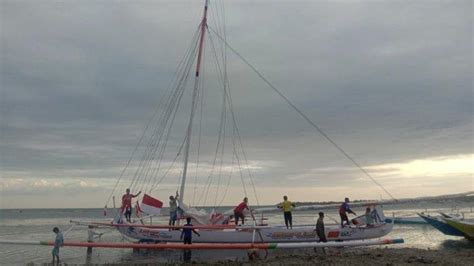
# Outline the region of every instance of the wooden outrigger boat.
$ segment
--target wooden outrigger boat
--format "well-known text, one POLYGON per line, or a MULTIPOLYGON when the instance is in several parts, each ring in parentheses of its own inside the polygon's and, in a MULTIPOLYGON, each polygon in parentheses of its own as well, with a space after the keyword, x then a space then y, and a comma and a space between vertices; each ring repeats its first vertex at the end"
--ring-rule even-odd
MULTIPOLYGON (((283 226, 270 226, 259 223, 254 218, 252 226, 222 226, 224 220, 230 221, 232 210, 221 214, 220 219, 212 219, 210 214, 187 206, 184 202, 185 190, 189 167, 188 167, 194 120, 198 112, 202 113, 202 107, 198 109, 198 102, 203 101, 199 98, 203 93, 201 72, 204 55, 204 41, 206 34, 213 32, 214 36, 222 41, 225 48, 220 51, 224 54, 227 48, 235 53, 248 65, 273 89, 305 120, 310 124, 325 138, 339 150, 376 184, 389 193, 378 183, 339 146, 313 122, 292 103, 227 43, 226 39, 218 34, 218 30, 210 29, 207 23, 209 0, 205 0, 203 16, 192 42, 184 59, 180 74, 176 75, 176 86, 165 105, 165 111, 157 123, 144 154, 129 188, 133 190, 145 190, 150 195, 172 167, 178 156, 183 155, 183 167, 179 177, 180 181, 179 192, 179 206, 183 213, 181 217, 191 217, 193 223, 200 232, 200 236, 194 238, 192 242, 199 243, 280 243, 319 242, 315 232, 315 225, 294 225, 292 231, 283 226), (188 79, 192 65, 196 66, 193 83, 189 118, 186 128, 186 134, 175 159, 161 179, 157 177, 162 162, 151 165, 162 158, 167 146, 166 143, 188 79)), ((249 168, 240 166, 241 161, 247 163, 247 159, 242 144, 233 111, 225 64, 228 57, 222 56, 222 63, 217 63, 219 71, 219 79, 223 85, 223 108, 215 156, 212 166, 216 164, 217 154, 224 154, 225 134, 225 125, 227 119, 232 126, 232 163, 237 162, 242 180, 242 169, 248 169, 250 182, 254 187, 249 168), (228 112, 231 117, 226 118, 228 112)), ((365 217, 357 217, 355 226, 326 225, 326 237, 328 241, 349 241, 370 239, 382 237, 388 234, 393 228, 393 221, 387 222, 381 209, 374 209, 374 224, 367 226, 364 221, 365 217)), ((158 243, 159 242, 181 242, 179 227, 162 225, 129 223, 125 222, 121 210, 111 223, 101 225, 115 227, 125 237, 133 241, 158 243)), ((199 147, 197 153, 197 166, 199 163, 199 147)), ((221 181, 218 181, 216 191, 219 187, 221 181)), ((145 197, 152 198, 146 193, 145 197)), ((210 189, 208 185, 206 195, 210 189)), ((241 184, 245 186, 243 179, 241 184)), ((215 197, 217 201, 217 191, 215 197)))
MULTIPOLYGON (((143 190, 151 194, 170 170, 178 157, 182 154, 184 163, 180 174, 179 205, 184 217, 191 217, 194 224, 193 228, 199 231, 200 236, 193 237, 193 245, 180 244, 181 230, 184 226, 175 226, 151 224, 137 223, 127 223, 123 216, 123 210, 118 211, 112 222, 92 222, 70 221, 75 224, 111 227, 115 228, 132 243, 86 242, 65 241, 63 246, 80 247, 166 249, 265 249, 319 247, 339 247, 381 245, 403 243, 403 239, 378 239, 388 234, 393 229, 393 220, 385 219, 383 212, 378 206, 372 209, 374 224, 367 225, 364 215, 353 219, 354 225, 341 226, 337 224, 324 226, 327 242, 321 242, 316 234, 314 224, 294 225, 291 230, 283 226, 270 226, 258 222, 251 213, 253 225, 240 226, 224 224, 224 220, 231 221, 232 210, 222 213, 218 220, 205 212, 189 207, 184 203, 185 191, 194 117, 198 109, 199 96, 203 94, 200 90, 202 83, 200 72, 202 65, 205 35, 212 31, 218 39, 222 40, 225 47, 232 51, 256 72, 258 76, 274 90, 305 120, 376 184, 392 197, 390 193, 377 182, 349 155, 266 79, 228 44, 225 38, 220 36, 214 29, 209 30, 207 19, 209 0, 205 0, 204 14, 191 46, 184 58, 183 63, 179 68, 183 73, 177 76, 175 82, 176 88, 167 99, 164 113, 156 123, 142 159, 128 188, 135 190, 143 190), (191 68, 194 62, 196 66, 189 120, 186 129, 186 134, 174 160, 166 171, 161 169, 161 163, 153 164, 162 159, 167 146, 162 141, 166 142, 170 134, 172 125, 182 97, 191 68), (157 177, 160 170, 165 173, 158 181, 151 181, 157 177)), ((227 73, 219 73, 224 85, 223 108, 222 117, 229 112, 232 126, 232 167, 236 161, 242 180, 242 169, 248 170, 251 184, 253 185, 249 167, 241 167, 241 161, 248 165, 232 108, 232 101, 228 87, 227 73)), ((225 121, 225 117, 221 119, 219 137, 215 154, 224 153, 222 146, 225 141, 225 121)), ((0 243, 11 244, 42 245, 53 245, 50 241, 26 241, 0 240, 0 243)), ((109 202, 132 158, 130 158, 107 201, 106 206, 109 202)), ((225 62, 227 58, 223 56, 224 65, 217 65, 225 71, 225 62)), ((213 168, 216 162, 214 157, 213 168)))
MULTIPOLYGON (((293 230, 289 230, 284 226, 259 226, 255 227, 249 226, 238 226, 232 229, 225 229, 209 227, 199 230, 200 236, 193 237, 193 242, 200 243, 269 243, 316 242, 320 241, 314 230, 314 225, 301 225, 293 226, 293 230)), ((364 226, 354 227, 334 225, 326 225, 326 237, 328 241, 347 241, 377 238, 387 235, 393 229, 393 223, 382 223, 369 227, 364 226)), ((138 240, 148 242, 181 242, 180 236, 181 230, 157 229, 142 227, 139 225, 126 225, 124 226, 116 226, 121 234, 134 241, 138 240)))

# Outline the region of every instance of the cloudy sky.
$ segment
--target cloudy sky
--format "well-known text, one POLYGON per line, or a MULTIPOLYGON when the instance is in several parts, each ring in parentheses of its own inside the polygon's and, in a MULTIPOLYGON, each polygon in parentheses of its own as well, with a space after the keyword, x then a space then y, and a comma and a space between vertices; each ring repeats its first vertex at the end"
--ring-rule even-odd
MULTIPOLYGON (((472 1, 264 1, 211 1, 209 24, 212 28, 225 11, 226 40, 363 167, 396 198, 474 191, 473 54, 472 1)), ((1 0, 0 142, 1 208, 80 207, 100 207, 104 205, 153 112, 164 108, 158 104, 165 97, 176 68, 189 45, 200 19, 203 1, 169 1, 149 0, 127 1, 99 1, 1 0)), ((228 70, 235 114, 246 155, 260 204, 278 203, 285 194, 295 201, 339 200, 345 197, 369 199, 389 198, 386 194, 320 135, 263 82, 236 56, 228 52, 228 70)), ((202 194, 216 148, 213 132, 218 123, 221 93, 212 94, 213 66, 207 68, 206 118, 210 125, 202 132, 201 167, 196 183, 185 194, 190 203, 202 194)), ((240 178, 231 164, 224 162, 221 172, 226 176, 233 172, 225 195, 223 191, 229 177, 223 177, 220 191, 217 187, 211 189, 209 204, 217 200, 230 205, 239 201, 243 195, 240 178)), ((181 156, 170 174, 153 194, 163 199, 176 190, 182 162, 181 156)), ((130 184, 134 171, 132 166, 117 186, 116 197, 130 184)), ((178 147, 183 140, 183 132, 171 135, 169 147, 178 147)), ((176 121, 176 130, 184 129, 187 120, 180 113, 176 121)), ((170 165, 176 150, 170 149, 162 165, 170 165)), ((190 103, 190 89, 183 98, 183 114, 190 103)), ((245 181, 251 202, 256 203, 250 181, 245 181)), ((190 156, 196 158, 196 147, 190 156)))

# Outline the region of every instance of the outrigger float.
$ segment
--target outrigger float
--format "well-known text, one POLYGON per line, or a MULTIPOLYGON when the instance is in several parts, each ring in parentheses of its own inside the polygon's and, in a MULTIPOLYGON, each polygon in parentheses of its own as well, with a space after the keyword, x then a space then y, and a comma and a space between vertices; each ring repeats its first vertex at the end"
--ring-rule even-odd
MULTIPOLYGON (((400 244, 405 242, 402 238, 396 238, 392 239, 386 239, 364 240, 341 242, 329 242, 325 243, 319 242, 283 243, 242 243, 238 244, 234 243, 195 243, 191 245, 187 245, 179 243, 127 243, 105 242, 91 242, 65 241, 63 246, 70 247, 83 247, 87 248, 91 247, 102 248, 117 248, 125 249, 129 248, 134 249, 150 249, 161 250, 165 249, 184 250, 240 250, 250 250, 254 249, 261 250, 287 249, 304 248, 342 247, 349 247, 366 246, 381 245, 400 244)), ((0 244, 29 245, 37 245, 52 246, 54 245, 54 241, 0 240, 0 244)))

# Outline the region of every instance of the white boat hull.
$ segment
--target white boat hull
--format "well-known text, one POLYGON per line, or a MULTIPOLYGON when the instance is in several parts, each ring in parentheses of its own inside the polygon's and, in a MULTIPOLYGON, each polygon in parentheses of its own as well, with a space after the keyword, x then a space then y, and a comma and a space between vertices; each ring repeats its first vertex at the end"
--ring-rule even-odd
MULTIPOLYGON (((307 242, 314 242, 319 241, 313 225, 292 227, 294 228, 289 230, 282 226, 254 229, 224 229, 220 230, 212 229, 205 229, 197 230, 201 236, 193 235, 193 242, 198 243, 249 243, 253 242, 276 243, 307 242)), ((371 227, 341 227, 337 225, 326 226, 325 230, 327 241, 344 241, 368 239, 378 238, 387 235, 393 228, 393 223, 384 223, 371 227)), ((130 239, 148 242, 183 242, 180 238, 181 234, 181 230, 156 229, 144 228, 133 226, 128 227, 117 227, 121 234, 130 239)))

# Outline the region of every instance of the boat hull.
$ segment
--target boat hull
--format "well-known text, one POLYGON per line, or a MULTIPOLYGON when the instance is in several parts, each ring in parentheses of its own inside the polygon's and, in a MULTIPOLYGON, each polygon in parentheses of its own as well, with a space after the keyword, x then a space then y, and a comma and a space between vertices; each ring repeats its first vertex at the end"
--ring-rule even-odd
MULTIPOLYGON (((310 242, 320 241, 312 225, 294 227, 290 230, 285 227, 273 227, 254 229, 236 229, 206 230, 204 229, 198 230, 200 236, 194 235, 193 242, 198 243, 250 243, 254 242, 275 243, 310 242)), ((353 227, 327 226, 325 227, 327 241, 340 241, 357 240, 377 238, 384 236, 392 230, 394 224, 388 223, 380 224, 373 227, 353 227)), ((156 229, 144 228, 133 226, 128 227, 117 227, 121 234, 130 239, 145 242, 183 242, 180 238, 181 234, 180 230, 156 229)))
POLYGON ((471 240, 474 240, 474 223, 470 223, 466 221, 462 221, 450 218, 445 218, 444 221, 449 225, 455 228, 464 234, 465 237, 471 240))

